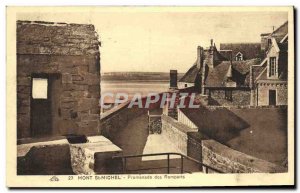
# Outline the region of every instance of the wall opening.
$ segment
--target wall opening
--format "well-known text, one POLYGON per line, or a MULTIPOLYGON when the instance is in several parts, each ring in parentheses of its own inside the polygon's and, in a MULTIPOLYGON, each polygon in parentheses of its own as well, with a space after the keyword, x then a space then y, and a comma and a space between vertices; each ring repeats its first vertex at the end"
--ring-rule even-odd
POLYGON ((269 105, 275 106, 276 104, 276 90, 269 90, 269 105))
POLYGON ((69 143, 72 144, 87 143, 88 141, 87 137, 85 135, 81 135, 69 134, 71 135, 66 135, 66 137, 69 143))
POLYGON ((58 124, 60 117, 60 108, 59 103, 60 105, 61 85, 61 78, 60 74, 44 74, 46 73, 37 74, 33 73, 31 77, 32 77, 31 88, 32 88, 31 93, 30 113, 31 125, 31 137, 52 135, 54 129, 58 129, 58 124))

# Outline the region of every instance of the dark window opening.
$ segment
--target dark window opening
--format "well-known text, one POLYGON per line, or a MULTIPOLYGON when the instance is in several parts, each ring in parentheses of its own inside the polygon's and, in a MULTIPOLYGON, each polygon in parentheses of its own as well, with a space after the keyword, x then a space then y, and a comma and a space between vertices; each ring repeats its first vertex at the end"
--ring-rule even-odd
POLYGON ((276 90, 269 90, 269 105, 274 106, 276 106, 276 90))
POLYGON ((232 97, 232 90, 225 90, 225 99, 232 102, 233 98, 232 97))
POLYGON ((235 59, 237 60, 235 61, 242 61, 243 59, 243 55, 240 53, 237 54, 235 59))
POLYGON ((270 57, 269 60, 269 76, 275 76, 276 74, 276 57, 270 57))
POLYGON ((69 143, 72 144, 87 143, 88 141, 87 137, 84 135, 77 135, 69 134, 71 135, 66 135, 66 137, 69 143))
POLYGON ((270 39, 268 39, 268 47, 270 47, 272 43, 272 40, 270 39))

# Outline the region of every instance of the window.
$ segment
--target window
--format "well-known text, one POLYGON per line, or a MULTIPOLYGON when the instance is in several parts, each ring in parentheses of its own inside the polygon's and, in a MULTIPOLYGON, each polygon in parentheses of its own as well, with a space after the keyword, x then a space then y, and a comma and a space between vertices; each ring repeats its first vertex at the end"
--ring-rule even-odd
POLYGON ((185 84, 185 88, 186 87, 189 85, 185 84))
POLYGON ((235 61, 242 61, 243 59, 243 55, 240 53, 237 54, 235 59, 237 60, 235 61))
POLYGON ((269 76, 275 76, 276 74, 276 57, 270 57, 269 60, 269 76))
POLYGON ((274 105, 272 106, 276 105, 276 90, 269 90, 269 105, 274 105))
POLYGON ((44 78, 33 78, 32 83, 32 98, 35 99, 47 99, 48 91, 48 79, 44 78))
POLYGON ((270 39, 268 39, 268 47, 270 47, 272 43, 272 40, 270 39))
POLYGON ((225 90, 225 99, 229 101, 232 101, 233 97, 232 99, 232 90, 225 90))

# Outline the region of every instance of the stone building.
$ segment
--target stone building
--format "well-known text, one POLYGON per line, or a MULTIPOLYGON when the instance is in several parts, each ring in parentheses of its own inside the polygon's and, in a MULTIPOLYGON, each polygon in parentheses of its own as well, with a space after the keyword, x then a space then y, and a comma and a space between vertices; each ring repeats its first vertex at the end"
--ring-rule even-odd
POLYGON ((197 49, 197 60, 193 65, 179 81, 178 85, 179 89, 190 87, 195 88, 195 92, 205 95, 209 95, 210 100, 209 104, 214 105, 249 105, 256 106, 283 105, 287 105, 287 63, 288 41, 288 23, 286 22, 271 33, 265 33, 261 35, 261 43, 234 43, 220 44, 220 50, 218 50, 211 39, 211 46, 204 50, 200 45, 197 49))
MULTIPOLYGON (((246 105, 250 104, 250 97, 249 76, 250 66, 255 65, 260 63, 260 58, 254 58, 248 57, 251 59, 245 58, 242 60, 234 60, 231 52, 228 60, 228 55, 223 55, 216 47, 211 39, 211 44, 209 48, 205 49, 198 45, 197 52, 197 59, 195 63, 179 81, 179 88, 181 89, 185 87, 195 87, 195 91, 204 95, 209 95, 210 100, 210 104, 215 105, 224 104, 228 103, 229 104, 246 105)), ((259 55, 253 55, 254 57, 259 55)))
POLYGON ((93 135, 99 133, 99 118, 100 112, 99 108, 100 88, 100 57, 98 36, 93 25, 45 22, 17 21, 17 128, 17 135, 18 139, 25 138, 78 134, 93 135))
POLYGON ((266 56, 262 62, 258 65, 251 66, 250 74, 251 82, 250 86, 251 88, 251 105, 254 106, 283 105, 287 105, 287 80, 288 58, 288 22, 286 22, 278 28, 271 34, 262 34, 262 46, 266 51, 266 56))

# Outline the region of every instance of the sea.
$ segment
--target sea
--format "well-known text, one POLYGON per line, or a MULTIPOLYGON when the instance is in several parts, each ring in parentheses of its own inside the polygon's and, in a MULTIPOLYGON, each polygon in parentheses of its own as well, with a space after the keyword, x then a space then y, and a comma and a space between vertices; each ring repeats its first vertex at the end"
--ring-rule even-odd
MULTIPOLYGON (((164 81, 158 80, 160 81, 152 80, 135 80, 125 81, 115 80, 111 80, 109 81, 101 81, 101 94, 102 96, 106 94, 106 93, 110 93, 115 96, 116 96, 117 93, 124 93, 128 94, 129 98, 129 99, 138 92, 142 97, 152 93, 159 93, 168 91, 169 85, 169 81, 164 81)), ((109 97, 106 97, 105 101, 106 103, 110 103, 109 97)))

